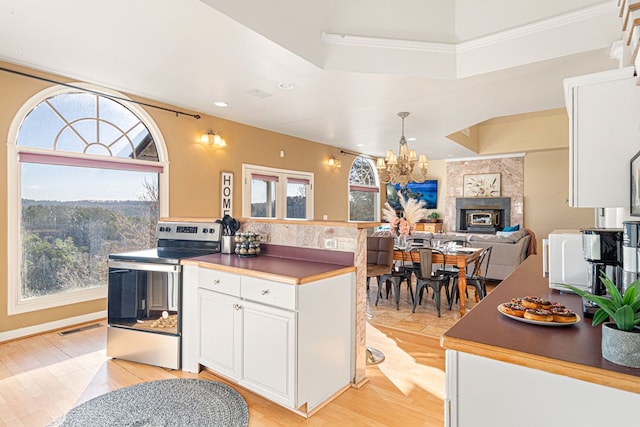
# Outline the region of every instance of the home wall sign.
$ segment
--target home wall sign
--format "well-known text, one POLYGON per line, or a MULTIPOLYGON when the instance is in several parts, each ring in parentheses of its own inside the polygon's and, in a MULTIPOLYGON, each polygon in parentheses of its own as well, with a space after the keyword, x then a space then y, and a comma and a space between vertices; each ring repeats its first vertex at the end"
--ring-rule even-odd
POLYGON ((221 218, 227 215, 233 217, 233 173, 229 172, 221 172, 221 218))
POLYGON ((501 178, 500 173, 488 173, 486 174, 478 174, 464 175, 463 182, 463 197, 500 197, 501 185, 501 178))

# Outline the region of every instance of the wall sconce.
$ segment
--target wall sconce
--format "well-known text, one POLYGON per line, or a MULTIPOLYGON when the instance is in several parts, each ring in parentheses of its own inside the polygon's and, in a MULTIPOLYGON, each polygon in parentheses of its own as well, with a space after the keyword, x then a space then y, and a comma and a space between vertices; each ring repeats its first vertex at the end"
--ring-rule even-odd
POLYGON ((331 155, 331 156, 327 162, 328 165, 333 168, 340 168, 341 166, 341 161, 335 158, 335 156, 331 155))
POLYGON ((200 143, 212 145, 219 148, 224 147, 227 145, 225 140, 218 134, 211 130, 209 130, 203 134, 200 139, 200 143))

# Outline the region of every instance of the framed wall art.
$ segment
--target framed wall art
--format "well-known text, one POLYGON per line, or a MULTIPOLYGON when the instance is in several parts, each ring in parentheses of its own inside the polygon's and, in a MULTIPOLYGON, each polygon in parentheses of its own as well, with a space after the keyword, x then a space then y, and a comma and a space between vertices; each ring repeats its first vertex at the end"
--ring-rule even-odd
POLYGON ((630 214, 634 216, 640 216, 640 151, 630 161, 630 206, 630 214))
POLYGON ((500 197, 501 193, 501 177, 500 173, 488 173, 486 174, 480 174, 464 175, 463 180, 463 197, 500 197))

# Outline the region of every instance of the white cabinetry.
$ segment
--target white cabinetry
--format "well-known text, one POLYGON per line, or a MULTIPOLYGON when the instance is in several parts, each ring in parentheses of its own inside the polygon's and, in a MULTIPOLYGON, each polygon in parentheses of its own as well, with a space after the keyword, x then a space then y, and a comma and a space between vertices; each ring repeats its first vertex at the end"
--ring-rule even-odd
POLYGON ((637 408, 640 404, 640 395, 638 394, 539 370, 452 350, 446 350, 445 427, 471 427, 482 426, 503 427, 539 425, 545 417, 535 418, 536 411, 542 410, 550 424, 556 426, 617 426, 638 424, 637 415, 634 411, 608 410, 603 408, 637 408))
POLYGON ((565 79, 565 97, 569 119, 570 176, 569 203, 570 207, 611 208, 629 207, 630 197, 630 160, 640 147, 639 90, 633 67, 565 79))
POLYGON ((293 407, 295 402, 296 342, 296 313, 261 304, 243 301, 243 350, 242 355, 243 369, 240 383, 266 397, 286 406, 293 407))
POLYGON ((352 273, 320 280, 302 285, 295 285, 187 265, 183 269, 184 316, 183 321, 183 370, 197 373, 201 365, 271 400, 305 415, 350 384, 353 374, 354 346, 352 337, 353 327, 353 302, 354 277, 352 273))
POLYGON ((198 362, 212 368, 231 379, 238 380, 240 376, 240 363, 242 323, 242 313, 239 308, 240 298, 198 287, 197 299, 200 329, 198 339, 199 344, 198 351, 198 362))

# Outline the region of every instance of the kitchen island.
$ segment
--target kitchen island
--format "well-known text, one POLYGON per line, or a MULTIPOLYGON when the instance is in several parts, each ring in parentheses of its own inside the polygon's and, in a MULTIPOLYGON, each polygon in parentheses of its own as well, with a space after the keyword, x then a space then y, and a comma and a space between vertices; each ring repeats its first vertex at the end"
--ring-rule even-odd
POLYGON ((578 296, 549 289, 547 278, 543 277, 541 256, 530 256, 482 301, 441 337, 441 344, 446 350, 446 386, 445 417, 447 426, 495 426, 572 425, 637 425, 640 421, 636 408, 640 407, 640 369, 629 368, 608 362, 601 355, 601 326, 592 327, 590 319, 582 319, 579 323, 566 326, 541 326, 520 322, 505 316, 498 311, 498 305, 515 297, 538 296, 559 302, 582 316, 581 300, 578 296))
POLYGON ((354 338, 355 322, 355 268, 352 253, 264 245, 264 253, 256 257, 240 257, 234 254, 214 254, 183 260, 183 308, 182 365, 184 371, 197 372, 203 367, 304 416, 310 416, 339 393, 350 387, 354 377, 356 347, 354 338))

